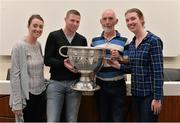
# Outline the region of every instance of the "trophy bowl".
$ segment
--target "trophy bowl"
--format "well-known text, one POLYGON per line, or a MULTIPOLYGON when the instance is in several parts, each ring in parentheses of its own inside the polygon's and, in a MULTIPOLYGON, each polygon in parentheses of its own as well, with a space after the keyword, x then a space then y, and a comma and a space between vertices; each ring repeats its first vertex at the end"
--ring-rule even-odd
POLYGON ((96 84, 95 79, 95 75, 102 66, 104 62, 105 56, 105 49, 101 48, 90 47, 82 46, 61 46, 59 50, 60 55, 64 56, 69 58, 71 64, 74 65, 75 69, 77 69, 78 72, 81 73, 81 76, 79 81, 71 85, 71 87, 73 90, 82 91, 95 91, 100 89, 100 86, 96 84), (64 48, 67 48, 67 55, 64 55, 61 50, 64 48))

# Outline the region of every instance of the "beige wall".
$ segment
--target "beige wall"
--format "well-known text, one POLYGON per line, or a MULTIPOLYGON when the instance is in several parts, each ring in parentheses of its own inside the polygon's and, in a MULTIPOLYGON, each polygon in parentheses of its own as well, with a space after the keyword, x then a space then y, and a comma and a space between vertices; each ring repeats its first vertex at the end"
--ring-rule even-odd
POLYGON ((164 56, 170 57, 174 57, 180 54, 180 29, 179 31, 180 23, 180 0, 25 0, 27 1, 19 0, 0 0, 0 55, 10 55, 11 49, 17 41, 22 40, 23 36, 27 34, 27 20, 31 14, 36 13, 40 14, 44 18, 45 22, 44 29, 42 36, 38 39, 42 45, 42 50, 44 51, 45 42, 49 33, 50 32, 64 27, 64 18, 66 11, 73 8, 79 10, 82 16, 81 19, 81 23, 78 31, 80 34, 85 35, 89 42, 92 40, 92 37, 98 36, 101 34, 102 30, 99 19, 100 19, 102 11, 109 8, 113 9, 116 13, 119 20, 117 26, 116 24, 116 29, 120 32, 122 36, 127 37, 131 40, 134 34, 130 32, 126 26, 124 15, 125 11, 130 8, 136 7, 140 9, 143 13, 145 17, 145 25, 146 29, 151 31, 162 39, 164 48, 164 56))
MULTIPOLYGON (((10 68, 11 65, 10 60, 10 56, 0 56, 0 80, 5 80, 6 78, 7 73, 7 69, 10 68)), ((44 72, 45 78, 49 78, 49 68, 45 66, 45 68, 44 72)))
MULTIPOLYGON (((42 48, 44 48, 45 42, 50 31, 55 30, 60 27, 63 27, 64 21, 64 16, 66 11, 73 8, 78 10, 82 13, 82 18, 81 25, 78 31, 87 37, 88 41, 91 41, 91 38, 100 34, 102 30, 99 23, 99 19, 101 15, 101 12, 108 8, 113 8, 116 12, 119 18, 119 22, 116 29, 120 31, 122 35, 130 39, 134 35, 129 31, 128 31, 125 25, 124 16, 119 16, 124 14, 127 9, 134 7, 140 8, 143 12, 147 23, 146 28, 161 37, 163 41, 165 51, 164 56, 176 56, 178 57, 166 57, 164 60, 164 66, 167 68, 180 68, 180 55, 178 56, 176 54, 180 54, 179 45, 180 36, 179 35, 179 29, 180 25, 179 21, 180 17, 179 11, 180 7, 180 0, 174 0, 172 1, 168 0, 164 1, 158 0, 153 1, 151 0, 141 1, 143 0, 133 0, 135 1, 127 0, 121 0, 121 4, 119 4, 119 0, 88 0, 84 1, 80 0, 68 0, 46 0, 45 2, 40 0, 32 1, 34 0, 21 1, 23 0, 0 0, 0 55, 0 80, 4 80, 6 78, 7 70, 10 66, 10 57, 9 55, 14 41, 19 41, 24 34, 26 34, 26 26, 27 18, 33 13, 38 13, 42 15, 46 21, 43 36, 39 37, 43 39, 41 39, 42 48), (167 20, 167 12, 169 18, 177 18, 167 20), (58 10, 58 13, 54 13, 54 10, 58 10), (16 20, 16 24, 14 24, 14 20, 16 20), (82 7, 78 5, 83 4, 82 7), (25 9, 27 11, 21 11, 25 9), (95 30, 94 27, 98 27, 95 30), (16 28, 16 31, 12 30, 16 28), (174 31, 168 31, 172 29, 174 31), (2 56, 6 54, 8 56, 2 56), (66 6, 60 7, 62 5, 66 6), (49 7, 47 10, 47 5, 49 7), (13 21, 12 23, 9 21, 13 21)), ((48 67, 45 67, 45 77, 49 79, 48 67)))
MULTIPOLYGON (((10 56, 0 56, 0 80, 2 80, 6 79, 7 69, 10 68, 10 56)), ((180 68, 180 55, 177 57, 172 57, 164 58, 164 67, 167 68, 180 68)), ((45 67, 45 72, 44 70, 45 76, 45 78, 49 78, 49 68, 47 67, 45 67)))

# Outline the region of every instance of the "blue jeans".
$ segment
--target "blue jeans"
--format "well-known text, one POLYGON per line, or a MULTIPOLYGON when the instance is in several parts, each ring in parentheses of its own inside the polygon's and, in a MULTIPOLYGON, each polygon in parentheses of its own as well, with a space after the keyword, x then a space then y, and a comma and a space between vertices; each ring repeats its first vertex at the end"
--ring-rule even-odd
POLYGON ((116 81, 112 81, 110 82, 104 81, 97 79, 96 81, 99 86, 100 84, 101 89, 96 92, 95 93, 97 106, 97 110, 99 114, 99 120, 102 122, 121 122, 125 121, 126 117, 126 86, 125 81, 124 79, 116 81))
POLYGON ((80 105, 82 93, 78 91, 75 91, 70 88, 71 84, 73 84, 74 81, 60 81, 50 80, 50 82, 47 88, 47 121, 50 122, 60 122, 62 110, 64 107, 65 111, 65 120, 68 122, 76 122, 77 120, 78 113, 80 105), (62 106, 65 105, 65 107, 62 106))
POLYGON ((157 122, 158 120, 158 115, 154 115, 153 111, 151 111, 151 103, 153 99, 153 97, 151 94, 150 96, 140 97, 136 96, 132 96, 132 99, 133 113, 135 121, 140 122, 157 122))

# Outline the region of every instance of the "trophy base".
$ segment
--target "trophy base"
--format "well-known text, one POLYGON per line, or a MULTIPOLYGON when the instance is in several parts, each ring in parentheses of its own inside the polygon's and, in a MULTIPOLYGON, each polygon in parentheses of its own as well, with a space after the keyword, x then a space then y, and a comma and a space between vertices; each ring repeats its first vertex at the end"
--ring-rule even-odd
POLYGON ((95 91, 100 89, 100 86, 98 85, 93 86, 90 82, 86 83, 88 82, 78 82, 76 83, 71 85, 71 87, 73 90, 80 91, 86 91, 90 92, 91 91, 95 91))

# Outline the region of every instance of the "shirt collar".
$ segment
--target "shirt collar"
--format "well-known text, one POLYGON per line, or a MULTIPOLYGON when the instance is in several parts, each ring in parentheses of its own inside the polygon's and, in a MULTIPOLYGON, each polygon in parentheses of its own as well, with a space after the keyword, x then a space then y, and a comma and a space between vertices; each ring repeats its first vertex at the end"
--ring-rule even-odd
MULTIPOLYGON (((142 42, 143 42, 148 39, 148 38, 152 36, 152 33, 149 31, 147 31, 148 33, 145 38, 144 38, 142 42)), ((134 35, 132 42, 135 43, 136 37, 134 35)))
MULTIPOLYGON (((116 30, 115 29, 116 33, 116 36, 114 37, 121 37, 121 34, 116 30)), ((104 37, 104 30, 101 34, 101 37, 105 38, 104 37)))

